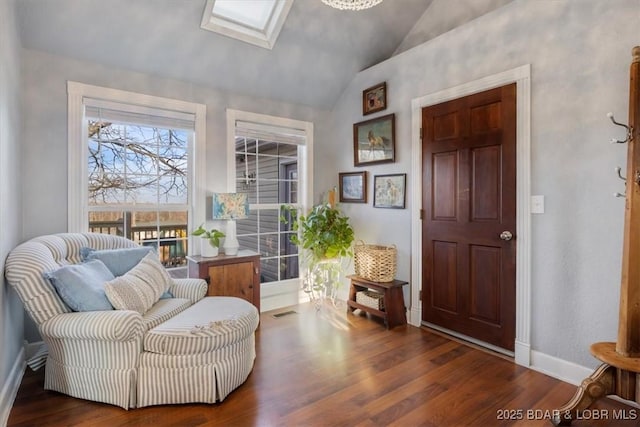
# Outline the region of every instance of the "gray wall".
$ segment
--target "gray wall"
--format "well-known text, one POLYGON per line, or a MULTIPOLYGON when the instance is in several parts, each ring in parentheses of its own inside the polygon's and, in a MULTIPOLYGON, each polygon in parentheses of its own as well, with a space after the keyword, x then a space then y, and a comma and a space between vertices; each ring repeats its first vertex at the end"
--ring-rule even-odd
POLYGON ((432 2, 419 19, 394 52, 394 56, 405 51, 421 44, 468 22, 505 4, 513 0, 456 0, 453 2, 450 0, 432 0, 432 2))
MULTIPOLYGON (((336 171, 355 171, 351 154, 352 124, 366 119, 361 115, 361 90, 383 81, 387 82, 389 107, 378 115, 396 113, 396 163, 361 168, 369 171, 370 183, 375 174, 406 173, 411 184, 411 100, 432 93, 526 64, 531 64, 531 164, 532 194, 546 196, 546 213, 532 216, 532 349, 591 368, 597 363, 589 354, 590 343, 598 341, 616 341, 624 201, 612 197, 613 192, 625 190, 623 184, 614 174, 614 166, 626 166, 626 146, 608 144, 611 136, 622 137, 621 131, 609 122, 605 114, 612 110, 620 120, 626 121, 628 110, 629 67, 632 47, 639 44, 640 0, 537 0, 516 0, 492 12, 360 73, 346 89, 333 111, 335 134, 328 151, 323 149, 318 159, 338 167, 325 170, 317 180, 322 185, 336 181, 336 171)), ((407 210, 374 209, 371 205, 343 204, 344 211, 352 218, 358 238, 373 243, 395 243, 398 248, 398 278, 410 279, 410 260, 421 255, 410 253, 411 233, 411 209, 420 209, 409 198, 407 210)), ((369 201, 373 190, 369 185, 369 201)))
MULTIPOLYGON (((16 3, 12 0, 0 1, 0 266, 4 272, 4 263, 9 251, 20 242, 22 225, 21 221, 20 162, 21 157, 20 148, 21 107, 20 100, 21 93, 20 74, 20 44, 15 26, 14 8, 16 3)), ((0 290, 0 424, 3 424, 3 405, 11 402, 4 401, 10 397, 3 394, 14 390, 7 390, 9 383, 17 378, 9 378, 17 373, 12 371, 22 348, 23 338, 23 307, 15 293, 6 283, 3 273, 0 290)))

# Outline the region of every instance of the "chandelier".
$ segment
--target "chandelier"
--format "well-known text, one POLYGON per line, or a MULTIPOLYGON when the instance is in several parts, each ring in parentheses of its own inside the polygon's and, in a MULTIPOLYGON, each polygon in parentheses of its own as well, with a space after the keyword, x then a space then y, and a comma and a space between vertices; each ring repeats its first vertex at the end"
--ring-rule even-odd
POLYGON ((382 2, 382 0, 322 0, 323 3, 334 8, 342 10, 362 10, 370 8, 382 2))

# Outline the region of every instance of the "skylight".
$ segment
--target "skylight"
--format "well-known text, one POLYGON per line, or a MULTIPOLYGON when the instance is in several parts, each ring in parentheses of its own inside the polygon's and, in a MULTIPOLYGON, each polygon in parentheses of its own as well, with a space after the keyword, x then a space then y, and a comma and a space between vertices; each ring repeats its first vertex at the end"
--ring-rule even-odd
POLYGON ((201 24, 201 28, 211 31, 268 49, 272 49, 291 7, 293 0, 207 0, 201 24))

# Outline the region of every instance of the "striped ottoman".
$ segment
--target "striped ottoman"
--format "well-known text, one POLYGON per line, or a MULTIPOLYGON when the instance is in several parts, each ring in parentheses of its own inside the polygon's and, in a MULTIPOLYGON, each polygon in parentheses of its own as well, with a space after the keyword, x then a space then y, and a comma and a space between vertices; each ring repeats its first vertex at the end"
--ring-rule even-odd
POLYGON ((255 331, 259 323, 259 314, 256 307, 243 299, 232 297, 206 297, 165 322, 151 329, 145 334, 140 362, 137 391, 139 407, 152 405, 197 402, 212 403, 223 400, 228 394, 244 382, 252 370, 255 357, 255 331))

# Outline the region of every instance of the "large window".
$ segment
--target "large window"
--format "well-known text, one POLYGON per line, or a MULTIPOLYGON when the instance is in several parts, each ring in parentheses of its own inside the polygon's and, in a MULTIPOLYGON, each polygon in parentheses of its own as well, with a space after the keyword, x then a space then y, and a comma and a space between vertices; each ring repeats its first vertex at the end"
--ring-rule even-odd
POLYGON ((306 198, 310 192, 308 155, 310 127, 309 123, 291 121, 258 115, 251 115, 238 118, 236 113, 236 118, 233 122, 234 141, 233 152, 234 187, 231 191, 247 193, 250 205, 250 213, 249 218, 237 221, 237 234, 241 247, 259 252, 261 256, 261 283, 272 283, 298 278, 298 251, 296 246, 290 243, 291 225, 279 220, 282 205, 296 206, 304 210, 308 204, 306 198))
POLYGON ((150 97, 151 105, 140 106, 139 99, 131 101, 107 99, 110 93, 102 93, 103 97, 81 96, 81 143, 75 150, 80 152, 81 187, 73 209, 81 211, 71 229, 120 235, 144 245, 155 247, 165 267, 180 267, 185 265, 188 251, 189 231, 193 223, 195 198, 194 175, 197 164, 194 159, 196 140, 196 113, 168 109, 166 103, 150 97))
POLYGON ((193 139, 193 130, 167 126, 155 126, 145 125, 143 120, 130 119, 132 123, 123 118, 103 116, 101 109, 88 109, 86 113, 88 133, 88 160, 87 164, 88 184, 88 213, 89 231, 121 235, 144 245, 155 246, 164 265, 168 267, 185 266, 188 246, 189 177, 189 146, 193 139))

